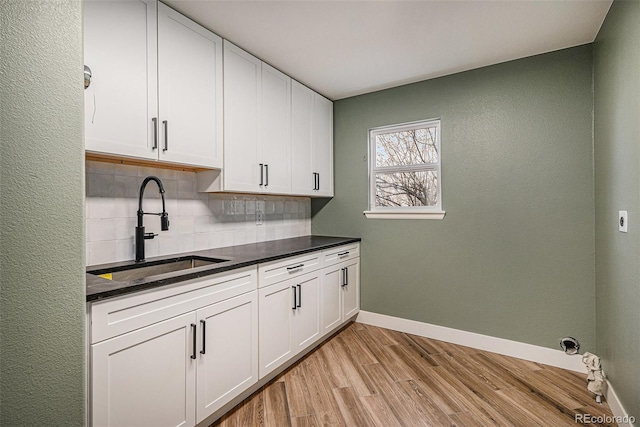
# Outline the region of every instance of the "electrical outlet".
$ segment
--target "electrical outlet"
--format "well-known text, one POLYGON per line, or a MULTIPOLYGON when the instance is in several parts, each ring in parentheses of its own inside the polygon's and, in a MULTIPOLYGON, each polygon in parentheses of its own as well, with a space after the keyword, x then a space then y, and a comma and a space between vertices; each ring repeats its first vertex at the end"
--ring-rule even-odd
POLYGON ((265 202, 263 201, 256 201, 256 209, 255 213, 256 219, 256 225, 261 225, 263 224, 264 216, 265 202))
POLYGON ((618 220, 618 228, 620 232, 622 232, 626 233, 628 229, 628 218, 627 211, 619 211, 618 220))

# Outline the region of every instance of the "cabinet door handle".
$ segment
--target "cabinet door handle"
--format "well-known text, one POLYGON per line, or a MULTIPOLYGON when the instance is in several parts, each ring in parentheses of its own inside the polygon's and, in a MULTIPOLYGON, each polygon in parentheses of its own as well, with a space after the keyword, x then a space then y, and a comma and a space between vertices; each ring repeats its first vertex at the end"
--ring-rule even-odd
POLYGON ((341 269, 342 273, 342 287, 348 286, 347 285, 347 268, 343 268, 341 269))
POLYGON ((301 306, 301 285, 299 284, 297 285, 298 291, 298 300, 297 307, 300 308, 301 306))
POLYGON ((297 304, 296 291, 296 287, 294 286, 292 286, 293 292, 293 305, 292 309, 294 310, 296 309, 298 305, 297 304))
POLYGON ((259 165, 260 169, 260 184, 258 185, 263 186, 264 184, 263 180, 264 174, 264 164, 260 163, 259 165))
POLYGON ((269 185, 269 173, 268 164, 265 164, 265 187, 269 185))
POLYGON ((192 359, 196 359, 196 324, 192 323, 191 322, 192 336, 193 340, 192 349, 192 355, 189 357, 192 359))
POLYGON ((305 266, 304 265, 304 264, 301 263, 301 264, 289 267, 287 267, 287 270, 290 271, 299 269, 305 266))
POLYGON ((346 252, 339 253, 336 255, 340 257, 348 255, 350 252, 348 251, 344 251, 346 252))
POLYGON ((317 185, 316 190, 320 191, 320 174, 318 173, 316 173, 317 179, 317 185))
POLYGON ((158 120, 156 117, 152 118, 153 128, 153 144, 152 149, 155 150, 158 148, 158 120))
POLYGON ((166 121, 163 121, 164 133, 164 146, 163 151, 168 151, 168 121, 164 120, 166 121))
POLYGON ((314 172, 313 174, 314 178, 314 185, 313 189, 314 191, 318 189, 318 174, 314 172))
POLYGON ((348 267, 345 267, 345 286, 348 286, 349 284, 348 278, 349 280, 348 271, 348 267))
POLYGON ((200 321, 202 328, 202 349, 200 352, 200 354, 204 355, 206 352, 206 320, 202 320, 200 321))

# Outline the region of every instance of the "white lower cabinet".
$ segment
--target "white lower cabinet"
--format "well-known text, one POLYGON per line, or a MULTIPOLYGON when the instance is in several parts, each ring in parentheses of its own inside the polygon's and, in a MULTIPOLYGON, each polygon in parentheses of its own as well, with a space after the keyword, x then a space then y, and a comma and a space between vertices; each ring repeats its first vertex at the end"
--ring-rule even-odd
POLYGON ((320 284, 321 276, 320 271, 315 271, 259 289, 260 323, 259 327, 260 357, 260 378, 262 378, 303 350, 313 344, 321 336, 320 325, 320 284))
POLYGON ((93 427, 111 426, 115 427, 128 426, 143 426, 170 427, 195 425, 196 365, 191 358, 193 343, 192 324, 196 323, 196 314, 191 312, 93 345, 91 350, 92 406, 93 427))
POLYGON ((335 331, 359 312, 360 278, 359 243, 311 253, 185 282, 180 285, 146 291, 90 304, 90 418, 92 427, 152 426, 157 427, 191 427, 209 422, 208 418, 259 381, 267 381, 296 357, 320 342, 323 337, 335 331))
POLYGON ((131 323, 131 319, 138 319, 128 332, 93 343, 90 348, 91 362, 91 425, 95 427, 109 426, 164 427, 194 427, 252 385, 258 381, 258 314, 257 275, 255 267, 209 279, 187 283, 183 288, 161 289, 97 303, 93 308, 92 323, 94 341, 116 324, 131 323), (169 318, 157 321, 156 313, 166 312, 169 318), (179 307, 189 307, 180 314, 175 315, 179 307))
POLYGON ((347 261, 343 263, 345 271, 345 282, 341 284, 341 309, 343 320, 347 320, 352 316, 358 313, 360 309, 360 263, 359 258, 347 261))
POLYGON ((321 298, 322 316, 322 334, 325 335, 353 316, 358 313, 360 307, 359 303, 360 299, 360 265, 359 258, 354 258, 324 268, 322 272, 322 294, 321 298))
POLYGON ((197 324, 200 329, 197 359, 197 423, 202 421, 258 380, 258 310, 257 291, 249 293, 197 310, 197 324))

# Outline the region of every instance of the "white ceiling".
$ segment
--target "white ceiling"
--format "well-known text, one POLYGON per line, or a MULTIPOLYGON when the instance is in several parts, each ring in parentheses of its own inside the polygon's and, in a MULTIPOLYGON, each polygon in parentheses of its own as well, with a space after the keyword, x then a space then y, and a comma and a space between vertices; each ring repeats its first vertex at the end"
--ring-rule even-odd
POLYGON ((613 0, 536 0, 484 1, 480 0, 416 1, 276 1, 162 0, 167 4, 196 21, 315 90, 334 100, 542 53, 593 42, 613 0))

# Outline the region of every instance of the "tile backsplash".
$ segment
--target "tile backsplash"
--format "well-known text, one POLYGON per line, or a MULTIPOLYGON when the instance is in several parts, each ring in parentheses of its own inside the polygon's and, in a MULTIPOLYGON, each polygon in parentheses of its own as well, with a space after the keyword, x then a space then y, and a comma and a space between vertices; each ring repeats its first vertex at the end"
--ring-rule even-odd
MULTIPOLYGON (((92 265, 134 259, 134 236, 137 219, 138 199, 140 185, 146 176, 154 175, 161 179, 165 190, 166 209, 170 219, 170 230, 160 232, 160 218, 153 215, 144 215, 145 230, 159 235, 153 239, 145 241, 147 257, 308 235, 311 230, 310 211, 311 207, 310 198, 277 196, 200 193, 196 192, 196 173, 148 167, 86 161, 86 252, 87 265, 92 265), (256 209, 264 212, 262 225, 256 225, 256 209)), ((142 209, 146 212, 161 212, 162 208, 158 188, 154 182, 149 182, 145 190, 142 209)))

